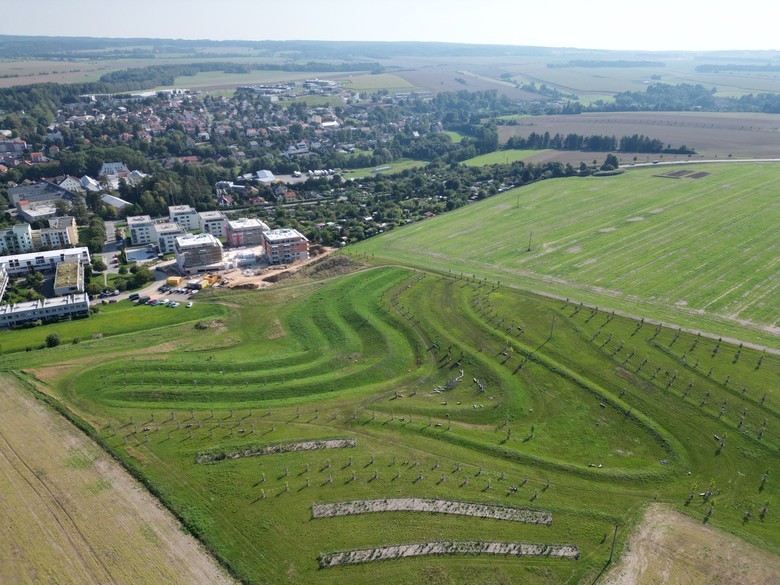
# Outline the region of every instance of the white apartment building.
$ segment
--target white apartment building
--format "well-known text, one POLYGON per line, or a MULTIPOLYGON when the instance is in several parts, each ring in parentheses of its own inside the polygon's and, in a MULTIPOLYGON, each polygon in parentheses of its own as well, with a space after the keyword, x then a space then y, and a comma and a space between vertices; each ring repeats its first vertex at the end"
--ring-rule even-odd
POLYGON ((79 261, 83 265, 89 264, 90 256, 88 248, 84 247, 75 247, 77 248, 61 249, 4 256, 0 256, 0 266, 4 267, 10 277, 25 276, 32 269, 42 272, 54 271, 59 263, 67 261, 79 261))
POLYGON ((0 265, 0 302, 1 302, 7 286, 9 279, 8 274, 4 265, 0 265))
POLYGON ((132 245, 143 245, 152 243, 156 243, 156 233, 154 227, 154 223, 148 214, 141 216, 135 216, 127 217, 127 223, 130 230, 131 241, 132 245))
POLYGON ((159 222, 154 224, 155 238, 155 242, 159 247, 159 252, 165 254, 175 252, 175 238, 186 233, 185 229, 179 224, 171 222, 159 222))
POLYGON ((219 211, 208 211, 198 213, 199 223, 201 232, 211 234, 218 238, 224 238, 226 235, 226 219, 224 214, 219 211))
MULTIPOLYGON (((48 247, 54 249, 68 246, 72 246, 78 243, 78 236, 77 225, 74 217, 68 216, 49 218, 49 227, 39 230, 40 247, 48 247)), ((33 232, 33 238, 35 238, 35 232, 33 232)))
POLYGON ((0 327, 9 327, 15 325, 38 320, 57 320, 72 317, 85 316, 89 314, 89 302, 87 293, 21 303, 0 305, 0 327))
POLYGON ((33 231, 28 223, 17 224, 0 232, 0 254, 13 254, 30 252, 34 251, 33 231))
POLYGON ((199 229, 200 227, 199 215, 197 211, 192 208, 188 205, 179 205, 175 206, 169 206, 169 217, 170 221, 179 225, 187 231, 199 229))

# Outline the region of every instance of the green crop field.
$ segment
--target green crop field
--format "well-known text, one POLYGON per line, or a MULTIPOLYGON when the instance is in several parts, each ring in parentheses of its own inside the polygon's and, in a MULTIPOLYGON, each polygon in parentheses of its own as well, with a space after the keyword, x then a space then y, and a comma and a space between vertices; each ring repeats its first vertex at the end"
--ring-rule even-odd
POLYGON ((482 155, 463 161, 463 164, 471 166, 484 166, 494 164, 508 164, 519 161, 522 161, 530 157, 548 151, 542 150, 516 150, 502 150, 482 155))
POLYGON ((779 347, 780 303, 780 211, 776 195, 780 169, 775 163, 651 166, 634 169, 619 176, 558 179, 516 189, 448 214, 392 231, 381 238, 366 240, 351 250, 388 261, 435 267, 454 273, 474 274, 526 289, 535 290, 670 323, 779 347))
MULTIPOLYGON (((236 576, 249 583, 431 583, 593 583, 609 557, 614 526, 618 524, 617 553, 649 501, 664 502, 702 522, 722 528, 774 553, 780 550, 776 453, 780 445, 780 356, 522 292, 495 282, 398 267, 366 267, 340 255, 273 288, 257 291, 206 290, 195 305, 212 308, 197 323, 182 323, 30 352, 2 349, 0 368, 50 396, 154 491, 236 576), (577 558, 454 553, 454 545, 444 545, 450 554, 320 568, 320 554, 388 546, 441 541, 467 543, 524 543, 576 550, 577 558), (440 499, 455 511, 473 503, 514 507, 522 517, 541 512, 553 521, 539 524, 443 513, 390 511, 320 518, 312 514, 314 504, 388 498, 440 499), (340 277, 328 269, 337 263, 356 270, 340 277)), ((138 312, 177 313, 156 307, 135 307, 138 312)), ((365 504, 346 504, 340 508, 368 511, 365 504)))

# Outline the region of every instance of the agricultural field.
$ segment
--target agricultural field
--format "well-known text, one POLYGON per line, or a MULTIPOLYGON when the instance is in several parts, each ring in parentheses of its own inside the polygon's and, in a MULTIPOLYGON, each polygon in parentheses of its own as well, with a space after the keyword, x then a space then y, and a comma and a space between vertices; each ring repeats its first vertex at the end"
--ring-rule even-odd
POLYGON ((386 73, 382 74, 374 74, 352 75, 338 79, 344 89, 362 92, 373 93, 382 90, 386 90, 392 93, 398 92, 411 91, 415 89, 413 85, 401 77, 393 74, 386 73))
POLYGON ((0 368, 17 374, 83 422, 93 437, 144 481, 235 576, 246 582, 560 583, 591 582, 605 569, 617 524, 616 554, 620 554, 649 502, 655 501, 753 544, 774 557, 780 550, 776 452, 780 445, 779 356, 580 305, 520 292, 494 280, 364 263, 337 254, 272 288, 256 291, 206 290, 198 302, 224 308, 219 317, 167 327, 30 352, 3 352, 0 368))
POLYGON ((442 216, 396 230, 352 247, 351 251, 391 262, 400 262, 493 279, 525 289, 535 290, 691 328, 779 347, 780 233, 777 229, 780 213, 774 187, 780 177, 780 169, 775 162, 639 167, 618 176, 558 179, 516 189, 442 216))
MULTIPOLYGON (((717 158, 780 158, 780 150, 778 146, 778 133, 780 129, 780 117, 769 114, 682 112, 629 112, 625 113, 597 113, 517 118, 512 125, 499 126, 499 139, 502 143, 514 136, 528 137, 532 132, 556 134, 603 135, 621 137, 637 134, 660 140, 674 148, 684 145, 697 150, 690 160, 717 158)), ((637 162, 646 162, 661 158, 665 160, 688 160, 688 156, 642 154, 637 156, 637 162)), ((633 155, 618 153, 626 164, 633 161, 633 155)), ((580 153, 585 158, 603 157, 603 153, 580 153)))
POLYGON ((67 421, 30 395, 12 375, 0 374, 0 488, 4 498, 0 513, 4 529, 0 537, 0 580, 4 583, 71 583, 85 584, 120 583, 228 583, 232 582, 194 539, 182 532, 181 525, 128 475, 121 467, 67 421))
POLYGON ((482 155, 463 161, 463 164, 470 166, 484 166, 494 164, 508 164, 519 161, 524 161, 530 158, 549 151, 531 150, 519 150, 513 149, 511 150, 502 150, 482 155))

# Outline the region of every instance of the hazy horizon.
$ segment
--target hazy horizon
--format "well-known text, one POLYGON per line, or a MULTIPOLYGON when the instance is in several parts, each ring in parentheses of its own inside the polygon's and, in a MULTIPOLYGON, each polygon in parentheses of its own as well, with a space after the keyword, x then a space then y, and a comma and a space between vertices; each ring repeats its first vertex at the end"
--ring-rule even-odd
POLYGON ((773 51, 778 46, 771 4, 768 0, 745 0, 737 10, 695 2, 683 3, 661 0, 648 4, 646 9, 599 0, 585 4, 571 0, 560 0, 552 6, 539 3, 527 5, 506 0, 483 0, 479 3, 461 0, 430 0, 424 3, 401 0, 372 7, 364 0, 336 0, 327 4, 313 0, 303 0, 282 6, 245 0, 223 0, 217 7, 202 0, 137 0, 132 5, 114 0, 79 0, 77 5, 59 0, 38 0, 33 18, 16 18, 29 13, 29 3, 18 0, 6 0, 6 16, 0 24, 0 34, 10 35, 248 41, 274 40, 426 42, 531 46, 623 51, 773 51))

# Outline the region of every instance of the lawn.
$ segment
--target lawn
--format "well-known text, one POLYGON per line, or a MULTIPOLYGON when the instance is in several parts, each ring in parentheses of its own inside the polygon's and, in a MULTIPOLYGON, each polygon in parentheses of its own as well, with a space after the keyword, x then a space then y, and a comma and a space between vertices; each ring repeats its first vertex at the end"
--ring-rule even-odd
POLYGON ((773 186, 780 176, 778 165, 745 163, 635 169, 615 177, 572 178, 549 180, 507 192, 445 215, 399 229, 351 248, 352 252, 389 260, 492 278, 520 288, 536 290, 709 332, 779 346, 777 331, 780 300, 780 232, 776 228, 780 217, 773 186))
POLYGON ((162 306, 151 307, 146 305, 138 306, 129 301, 125 300, 114 304, 98 305, 99 313, 84 319, 73 320, 27 329, 0 331, 0 353, 10 353, 31 348, 36 349, 44 345, 46 337, 52 333, 57 333, 64 344, 72 343, 76 340, 83 342, 97 336, 110 336, 141 331, 148 331, 181 323, 216 317, 224 311, 220 306, 196 303, 189 310, 182 306, 172 309, 162 306))
MULTIPOLYGON (((394 267, 379 267, 321 280, 299 276, 262 291, 206 290, 198 303, 223 310, 205 329, 186 323, 46 350, 0 355, 0 368, 17 372, 72 410, 106 448, 143 480, 236 576, 249 583, 429 582, 434 577, 445 582, 593 582, 609 556, 614 525, 618 525, 617 553, 647 503, 656 500, 775 552, 780 551, 780 524, 774 511, 780 503, 772 479, 780 471, 775 454, 780 445, 780 397, 773 382, 780 373, 780 357, 560 301, 545 299, 477 278, 394 267), (452 554, 319 569, 319 553, 439 540, 549 544, 577 546, 579 559, 452 554), (553 514, 550 526, 446 514, 391 512, 313 519, 312 504, 386 498, 430 498, 528 508, 553 514), (355 440, 341 448, 290 451, 197 463, 201 454, 247 454, 271 446, 340 438, 355 440)), ((155 307, 137 307, 137 311, 176 311, 155 307)))
POLYGON ((455 131, 444 131, 443 133, 449 136, 451 139, 453 143, 458 143, 463 139, 465 135, 459 132, 455 131))
POLYGON ((410 169, 424 166, 429 163, 424 161, 406 160, 399 160, 379 166, 345 170, 342 175, 346 178, 358 178, 378 174, 395 174, 410 169))

